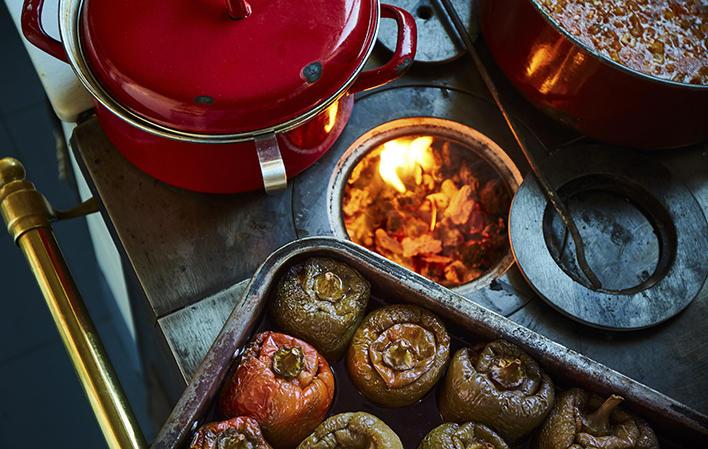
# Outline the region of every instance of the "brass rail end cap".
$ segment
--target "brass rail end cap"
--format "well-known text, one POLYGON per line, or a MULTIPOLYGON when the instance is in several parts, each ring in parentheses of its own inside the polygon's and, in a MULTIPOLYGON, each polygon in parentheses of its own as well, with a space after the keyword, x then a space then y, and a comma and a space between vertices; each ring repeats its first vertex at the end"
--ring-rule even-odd
POLYGON ((14 158, 10 157, 7 157, 0 159, 0 189, 11 182, 25 179, 26 175, 25 169, 21 162, 14 158))

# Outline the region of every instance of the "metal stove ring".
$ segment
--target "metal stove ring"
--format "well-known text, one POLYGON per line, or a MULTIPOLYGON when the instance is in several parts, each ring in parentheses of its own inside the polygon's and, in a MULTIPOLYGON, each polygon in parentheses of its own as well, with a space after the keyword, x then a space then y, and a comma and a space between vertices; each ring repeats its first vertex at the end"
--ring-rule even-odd
MULTIPOLYGON (((491 139, 477 130, 455 121, 433 117, 408 117, 389 121, 368 131, 357 139, 341 157, 330 179, 328 187, 327 207, 330 226, 335 236, 344 239, 350 239, 343 221, 342 200, 344 188, 355 166, 370 152, 385 142, 400 137, 413 135, 423 130, 427 133, 453 141, 464 142, 475 155, 484 161, 493 169, 509 191, 512 196, 516 193, 523 178, 517 167, 508 155, 491 139)), ((496 279, 505 274, 515 262, 511 253, 508 249, 506 254, 486 272, 477 279, 453 288, 463 295, 488 286, 496 279)))
POLYGON ((548 205, 535 179, 528 177, 522 185, 512 203, 509 228, 512 250, 522 273, 532 287, 548 304, 573 319, 589 326, 610 330, 638 330, 658 325, 683 311, 699 293, 708 275, 708 224, 700 206, 686 186, 673 180, 667 168, 652 159, 627 151, 595 145, 570 148, 558 152, 544 163, 544 171, 555 188, 559 189, 586 181, 589 177, 614 187, 616 192, 631 198, 654 228, 659 241, 659 258, 655 271, 637 285, 624 289, 598 291, 592 289, 568 274, 558 263, 549 249, 544 230, 548 220, 548 205))

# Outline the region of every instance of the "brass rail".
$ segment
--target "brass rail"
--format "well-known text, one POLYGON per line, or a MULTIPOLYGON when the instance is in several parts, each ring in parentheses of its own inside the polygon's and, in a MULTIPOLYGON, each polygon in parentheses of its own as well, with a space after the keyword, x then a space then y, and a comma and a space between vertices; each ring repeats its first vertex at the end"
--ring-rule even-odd
POLYGON ((25 177, 26 173, 21 163, 13 158, 0 159, 0 212, 12 237, 24 254, 45 299, 108 445, 112 449, 142 449, 146 447, 143 435, 132 412, 98 335, 65 263, 51 229, 50 221, 57 215, 45 199, 25 177))

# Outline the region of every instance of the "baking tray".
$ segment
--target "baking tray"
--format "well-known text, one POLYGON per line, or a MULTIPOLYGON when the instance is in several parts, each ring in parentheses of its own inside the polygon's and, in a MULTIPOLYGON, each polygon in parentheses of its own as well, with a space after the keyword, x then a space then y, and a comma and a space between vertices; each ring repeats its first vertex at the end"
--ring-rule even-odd
MULTIPOLYGON (((317 256, 329 257, 345 263, 358 270, 372 285, 372 300, 390 303, 410 303, 422 306, 438 314, 446 323, 451 335, 470 342, 503 338, 520 346, 536 359, 559 386, 579 386, 601 394, 619 393, 626 399, 624 405, 649 421, 659 437, 663 447, 708 447, 708 417, 632 379, 544 337, 453 292, 350 242, 327 237, 314 237, 296 241, 276 251, 257 270, 214 343, 158 435, 152 447, 156 449, 186 449, 195 429, 211 417, 214 400, 225 377, 229 372, 241 349, 259 327, 263 327, 265 311, 273 286, 288 267, 305 258, 317 256)), ((342 377, 339 372, 341 361, 334 366, 338 392, 332 412, 342 412, 342 377)), ((380 417, 396 430, 396 423, 387 421, 392 418, 400 422, 410 421, 403 409, 389 409, 390 415, 380 417)), ((349 406, 350 411, 367 410, 363 401, 349 406)), ((416 416, 416 425, 420 427, 420 417, 416 416)), ((423 400, 434 401, 434 396, 423 400)), ((351 400, 352 394, 343 394, 351 400)))

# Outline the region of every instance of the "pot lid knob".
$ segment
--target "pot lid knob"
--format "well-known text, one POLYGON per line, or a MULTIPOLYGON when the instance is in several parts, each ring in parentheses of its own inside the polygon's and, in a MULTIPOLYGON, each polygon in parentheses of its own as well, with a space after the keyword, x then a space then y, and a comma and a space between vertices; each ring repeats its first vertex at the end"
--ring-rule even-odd
POLYGON ((226 4, 228 13, 230 18, 236 20, 242 19, 246 18, 251 15, 252 11, 250 4, 245 0, 226 0, 226 4))

